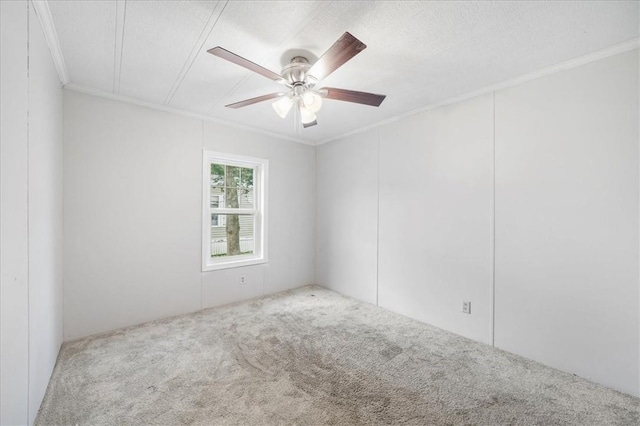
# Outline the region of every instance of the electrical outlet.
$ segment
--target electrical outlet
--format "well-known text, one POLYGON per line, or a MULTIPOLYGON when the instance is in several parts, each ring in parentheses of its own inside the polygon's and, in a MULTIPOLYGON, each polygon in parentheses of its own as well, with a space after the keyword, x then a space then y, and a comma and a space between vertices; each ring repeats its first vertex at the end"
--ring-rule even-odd
POLYGON ((239 282, 240 285, 245 285, 246 283, 246 279, 245 275, 240 275, 239 282))
POLYGON ((463 303, 463 307, 462 312, 466 314, 471 314, 471 302, 469 301, 464 301, 463 303))

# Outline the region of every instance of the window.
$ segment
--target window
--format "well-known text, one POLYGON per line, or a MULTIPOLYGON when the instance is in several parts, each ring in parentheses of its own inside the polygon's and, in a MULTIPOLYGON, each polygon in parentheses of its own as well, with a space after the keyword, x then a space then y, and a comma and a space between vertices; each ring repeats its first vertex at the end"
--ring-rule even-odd
POLYGON ((268 164, 267 160, 218 153, 204 150, 203 161, 203 271, 242 266, 266 262, 266 185, 268 164))

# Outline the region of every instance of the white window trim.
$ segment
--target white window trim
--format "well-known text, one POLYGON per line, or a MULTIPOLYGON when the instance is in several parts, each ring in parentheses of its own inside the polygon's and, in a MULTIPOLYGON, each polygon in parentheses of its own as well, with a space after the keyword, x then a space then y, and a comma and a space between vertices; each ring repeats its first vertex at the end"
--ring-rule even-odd
POLYGON ((217 152, 204 149, 203 153, 202 192, 202 271, 209 271, 267 263, 268 259, 267 252, 267 199, 268 177, 268 160, 264 159, 217 152), (211 218, 210 195, 211 182, 210 171, 212 162, 219 164, 226 164, 238 166, 250 167, 255 169, 254 182, 254 209, 216 209, 216 213, 243 214, 255 214, 254 233, 254 254, 234 256, 230 258, 211 259, 211 218))

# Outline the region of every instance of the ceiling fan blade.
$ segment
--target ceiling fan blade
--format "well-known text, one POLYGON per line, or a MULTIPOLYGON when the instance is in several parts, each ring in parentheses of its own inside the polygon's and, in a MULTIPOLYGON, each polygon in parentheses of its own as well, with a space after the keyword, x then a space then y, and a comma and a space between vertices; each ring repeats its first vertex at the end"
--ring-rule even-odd
POLYGON ((345 32, 318 60, 310 69, 308 74, 314 77, 318 80, 322 80, 334 71, 359 53, 366 48, 366 45, 349 33, 345 32))
POLYGON ((378 107, 386 97, 386 95, 375 94, 336 88, 325 87, 319 90, 320 93, 327 93, 323 96, 327 99, 337 100, 368 105, 378 107))
POLYGON ((312 121, 314 122, 306 123, 301 123, 303 124, 303 128, 306 128, 317 125, 317 120, 312 121))
POLYGON ((278 98, 286 94, 284 93, 273 93, 264 95, 257 97, 248 99, 227 105, 226 107, 235 109, 243 107, 272 99, 278 98))
POLYGON ((283 83, 285 82, 281 75, 269 70, 242 57, 219 46, 218 46, 206 51, 209 53, 224 59, 235 64, 243 67, 247 69, 279 83, 283 83))

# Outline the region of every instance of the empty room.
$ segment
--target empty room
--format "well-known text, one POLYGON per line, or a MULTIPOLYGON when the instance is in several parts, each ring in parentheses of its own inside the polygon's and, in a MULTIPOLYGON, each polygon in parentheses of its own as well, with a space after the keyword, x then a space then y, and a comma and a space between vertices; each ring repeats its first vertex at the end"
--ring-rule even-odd
POLYGON ((289 1, 1 0, 0 9, 0 425, 566 425, 640 425, 640 1, 289 1))

